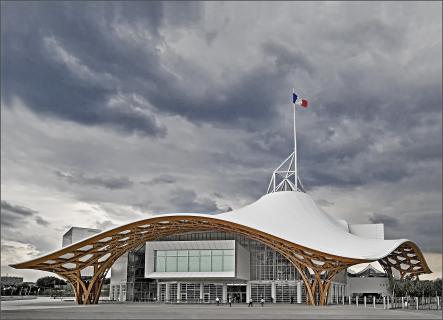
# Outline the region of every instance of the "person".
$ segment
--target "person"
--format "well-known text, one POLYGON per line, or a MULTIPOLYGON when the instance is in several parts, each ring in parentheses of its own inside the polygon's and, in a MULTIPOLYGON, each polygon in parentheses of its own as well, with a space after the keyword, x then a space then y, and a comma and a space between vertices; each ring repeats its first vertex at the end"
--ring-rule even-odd
POLYGON ((262 308, 264 306, 264 302, 265 302, 264 298, 262 297, 260 301, 261 305, 262 308))
POLYGON ((292 295, 290 300, 291 302, 289 303, 293 304, 294 302, 294 298, 292 295))
POLYGON ((219 305, 219 297, 216 297, 216 303, 218 307, 219 305))
POLYGON ((248 308, 249 307, 253 307, 253 301, 251 297, 249 300, 248 308))
POLYGON ((230 296, 228 299, 229 306, 232 307, 232 301, 230 296))

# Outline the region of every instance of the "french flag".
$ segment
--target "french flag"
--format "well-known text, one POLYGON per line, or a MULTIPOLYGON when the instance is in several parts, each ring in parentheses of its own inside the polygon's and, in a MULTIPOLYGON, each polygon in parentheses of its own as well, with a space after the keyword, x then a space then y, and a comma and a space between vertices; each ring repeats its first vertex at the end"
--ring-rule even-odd
POLYGON ((292 99, 293 104, 296 104, 301 106, 305 108, 309 107, 308 106, 308 101, 306 99, 302 99, 298 98, 298 96, 294 93, 293 92, 292 99))

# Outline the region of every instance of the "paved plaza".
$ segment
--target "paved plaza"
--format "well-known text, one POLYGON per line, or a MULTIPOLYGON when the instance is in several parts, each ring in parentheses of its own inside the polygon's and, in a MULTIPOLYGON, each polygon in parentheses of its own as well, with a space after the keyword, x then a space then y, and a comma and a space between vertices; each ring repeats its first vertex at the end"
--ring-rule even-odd
POLYGON ((256 303, 252 309, 245 304, 233 304, 231 308, 227 305, 218 306, 202 304, 198 305, 157 304, 113 303, 104 303, 89 306, 77 305, 71 301, 54 300, 42 298, 34 300, 8 301, 1 301, 1 319, 8 319, 442 319, 442 312, 434 310, 385 310, 381 308, 369 308, 350 306, 334 306, 312 307, 304 305, 274 304, 268 304, 263 307, 256 303))

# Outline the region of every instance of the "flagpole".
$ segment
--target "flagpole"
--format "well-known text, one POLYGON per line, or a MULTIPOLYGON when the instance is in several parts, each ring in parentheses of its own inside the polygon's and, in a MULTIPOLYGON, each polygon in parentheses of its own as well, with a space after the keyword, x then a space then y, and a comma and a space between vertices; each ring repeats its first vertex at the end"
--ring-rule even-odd
MULTIPOLYGON (((293 126, 294 144, 294 166, 295 184, 295 191, 299 190, 298 189, 298 184, 297 165, 297 150, 296 131, 296 125, 295 116, 296 104, 294 100, 293 122, 293 126)), ((295 94, 295 88, 293 88, 293 94, 295 94)))

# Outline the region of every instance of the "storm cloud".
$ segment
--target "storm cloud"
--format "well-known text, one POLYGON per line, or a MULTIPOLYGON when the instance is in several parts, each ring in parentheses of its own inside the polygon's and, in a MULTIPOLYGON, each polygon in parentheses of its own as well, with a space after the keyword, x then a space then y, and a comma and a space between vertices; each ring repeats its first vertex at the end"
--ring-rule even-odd
POLYGON ((9 228, 20 228, 24 224, 32 223, 35 222, 40 225, 46 226, 50 223, 40 216, 37 211, 31 209, 26 207, 12 204, 2 199, 1 204, 1 223, 2 227, 9 228))
POLYGON ((101 187, 112 190, 117 189, 128 188, 132 186, 133 182, 129 178, 125 177, 100 176, 86 176, 80 173, 71 173, 59 171, 55 171, 56 175, 62 179, 67 181, 68 183, 77 184, 85 186, 101 187))
POLYGON ((293 151, 291 94, 294 87, 300 96, 309 100, 309 108, 296 108, 299 175, 306 190, 325 210, 351 223, 385 223, 386 238, 409 238, 429 253, 441 254, 442 98, 442 33, 441 2, 375 2, 353 3, 327 2, 149 2, 1 2, 2 197, 8 200, 2 213, 2 240, 6 235, 21 256, 57 249, 52 238, 61 238, 65 225, 82 223, 83 227, 106 228, 165 212, 192 212, 215 213, 247 205, 264 194, 272 171, 293 151), (32 243, 35 231, 28 227, 20 240, 12 231, 21 218, 41 228, 47 222, 56 229, 37 244, 32 243))

